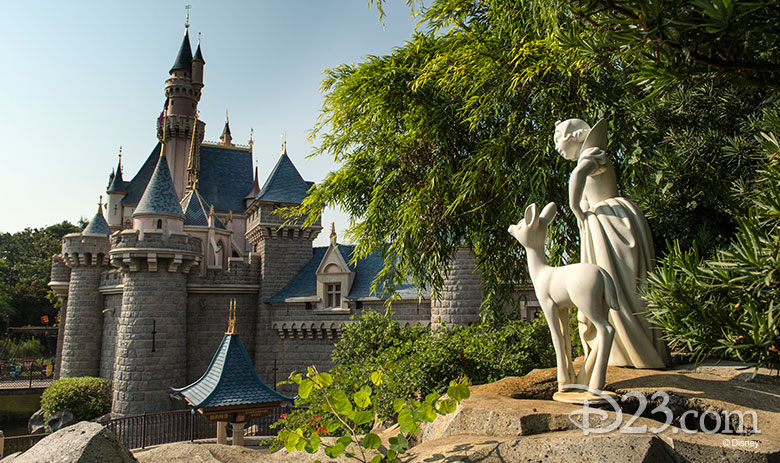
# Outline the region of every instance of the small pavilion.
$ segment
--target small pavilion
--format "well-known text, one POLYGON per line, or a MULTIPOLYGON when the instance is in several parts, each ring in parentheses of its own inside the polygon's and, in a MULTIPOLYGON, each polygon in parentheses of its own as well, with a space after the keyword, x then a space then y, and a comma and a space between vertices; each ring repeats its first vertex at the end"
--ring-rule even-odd
POLYGON ((265 384, 258 376, 242 342, 239 337, 236 328, 236 300, 231 298, 229 314, 228 329, 208 368, 201 378, 189 385, 181 388, 171 388, 174 397, 186 400, 189 405, 210 420, 217 422, 217 443, 227 444, 227 433, 226 426, 229 421, 233 429, 232 445, 243 445, 244 433, 244 426, 250 419, 266 415, 273 409, 281 406, 286 403, 292 403, 294 399, 277 392, 265 384))

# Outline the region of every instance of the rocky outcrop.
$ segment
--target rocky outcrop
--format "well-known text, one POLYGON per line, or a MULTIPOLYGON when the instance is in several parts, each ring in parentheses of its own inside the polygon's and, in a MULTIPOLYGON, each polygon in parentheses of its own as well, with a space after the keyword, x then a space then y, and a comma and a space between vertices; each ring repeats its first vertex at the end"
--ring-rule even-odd
POLYGON ((9 456, 9 458, 3 459, 3 463, 102 463, 106 462, 119 463, 129 463, 137 461, 133 456, 121 443, 113 433, 99 424, 84 421, 60 430, 46 437, 24 453, 9 456))

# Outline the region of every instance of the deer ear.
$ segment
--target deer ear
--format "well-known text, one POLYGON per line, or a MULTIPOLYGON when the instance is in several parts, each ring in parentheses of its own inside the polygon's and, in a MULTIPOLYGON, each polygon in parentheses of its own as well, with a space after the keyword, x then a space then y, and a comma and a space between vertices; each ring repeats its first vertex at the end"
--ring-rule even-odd
POLYGON ((530 226, 536 219, 537 211, 537 207, 535 203, 532 203, 526 208, 525 213, 525 221, 527 226, 530 226))
POLYGON ((557 207, 554 202, 550 202, 545 206, 540 215, 540 222, 546 225, 550 223, 557 213, 557 207))

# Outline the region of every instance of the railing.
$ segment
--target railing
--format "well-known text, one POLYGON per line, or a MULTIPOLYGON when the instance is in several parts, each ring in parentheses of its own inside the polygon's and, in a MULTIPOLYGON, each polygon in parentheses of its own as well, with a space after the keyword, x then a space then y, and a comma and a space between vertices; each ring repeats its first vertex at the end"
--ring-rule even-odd
POLYGON ((0 389, 20 389, 45 388, 52 384, 53 378, 53 363, 51 359, 41 358, 35 359, 13 358, 11 359, 0 359, 0 389))
POLYGON ((27 450, 49 434, 40 434, 19 436, 5 437, 4 444, 3 457, 18 452, 22 452, 27 450))
MULTIPOLYGON (((108 421, 104 425, 115 434, 126 448, 135 449, 168 443, 212 438, 216 438, 216 423, 209 420, 199 413, 193 413, 189 410, 146 414, 123 417, 108 421)), ((270 411, 268 415, 251 420, 245 424, 245 436, 272 436, 276 434, 275 430, 270 429, 270 425, 278 421, 283 413, 289 413, 290 408, 278 408, 270 411)), ((24 452, 49 434, 37 434, 21 436, 6 437, 4 454, 9 455, 16 452, 24 452)))
MULTIPOLYGON (((120 441, 129 449, 134 449, 174 442, 189 441, 216 437, 216 423, 209 420, 199 413, 193 413, 189 410, 145 414, 119 418, 108 421, 105 426, 117 435, 120 441)), ((245 424, 245 436, 271 436, 276 434, 269 426, 279 420, 281 415, 291 410, 286 408, 278 408, 270 411, 268 415, 251 420, 245 424)))

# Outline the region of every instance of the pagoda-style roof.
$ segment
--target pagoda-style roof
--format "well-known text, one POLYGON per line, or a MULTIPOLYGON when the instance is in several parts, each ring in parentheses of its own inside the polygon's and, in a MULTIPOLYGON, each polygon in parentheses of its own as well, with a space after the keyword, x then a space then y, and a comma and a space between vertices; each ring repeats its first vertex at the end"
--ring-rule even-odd
POLYGON ((171 388, 175 397, 183 398, 192 406, 208 416, 210 412, 217 412, 228 409, 232 410, 241 409, 245 411, 275 408, 286 402, 293 402, 293 398, 280 394, 265 384, 258 376, 241 340, 234 329, 228 329, 208 368, 201 378, 189 385, 182 388, 171 388))

